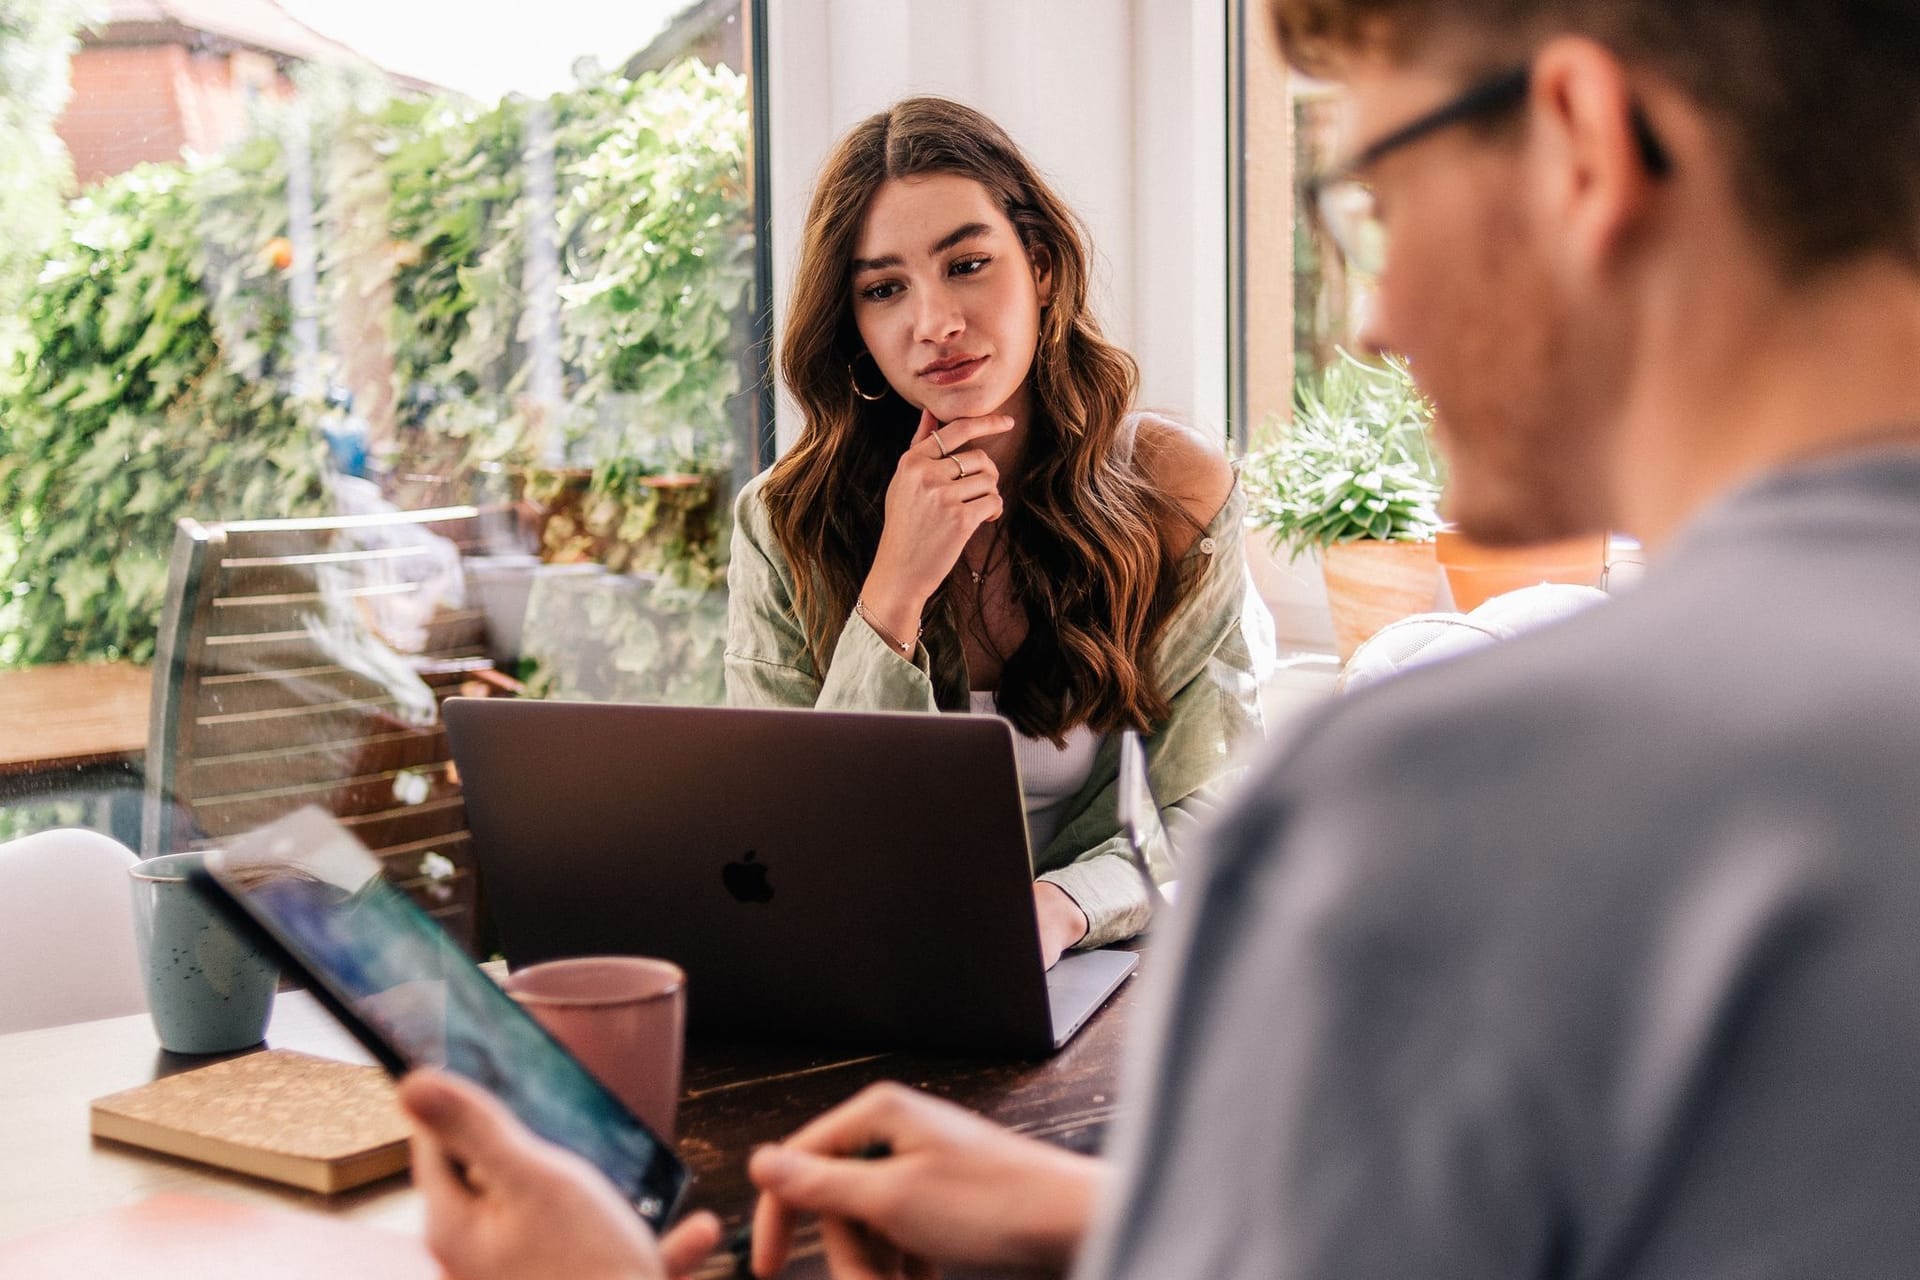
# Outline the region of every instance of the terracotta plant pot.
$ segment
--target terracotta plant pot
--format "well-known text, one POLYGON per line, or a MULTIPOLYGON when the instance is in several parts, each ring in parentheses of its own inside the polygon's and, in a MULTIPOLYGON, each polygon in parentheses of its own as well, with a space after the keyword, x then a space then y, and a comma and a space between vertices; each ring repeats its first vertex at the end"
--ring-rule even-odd
POLYGON ((1364 540, 1327 546, 1321 553, 1339 656, 1344 663, 1364 641, 1387 624, 1434 608, 1438 585, 1435 544, 1364 540))
POLYGON ((1608 542, 1605 533, 1519 547, 1490 547, 1449 529, 1440 531, 1436 551, 1457 611, 1469 612, 1493 596, 1545 582, 1599 587, 1604 573, 1608 542))

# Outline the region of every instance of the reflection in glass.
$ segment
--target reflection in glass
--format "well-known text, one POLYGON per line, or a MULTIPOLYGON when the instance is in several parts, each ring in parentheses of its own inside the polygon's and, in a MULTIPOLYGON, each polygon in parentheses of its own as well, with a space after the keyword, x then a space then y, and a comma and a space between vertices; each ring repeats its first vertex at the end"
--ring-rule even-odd
MULTIPOLYGON (((0 66, 20 95, 21 135, 73 158, 27 170, 0 148, 0 191, 22 190, 0 268, 0 667, 115 661, 179 684, 180 626, 209 582, 178 577, 175 526, 365 518, 358 562, 311 561, 297 581, 247 595, 290 597, 270 631, 307 650, 302 663, 241 661, 237 644, 201 669, 229 705, 202 705, 182 731, 158 722, 147 752, 148 788, 189 840, 213 836, 202 789, 189 783, 291 753, 307 772, 277 781, 282 791, 317 786, 324 759, 333 785, 383 791, 397 809, 446 800, 441 783, 413 760, 368 766, 360 734, 301 707, 378 700, 393 732, 434 730, 439 700, 479 672, 445 665, 483 658, 505 688, 545 696, 718 700, 719 657, 709 620, 721 613, 734 475, 756 469, 758 362, 748 351, 755 239, 747 81, 738 68, 740 6, 701 4, 678 14, 645 49, 604 47, 610 21, 583 22, 578 73, 557 92, 475 96, 377 68, 331 36, 279 50, 270 31, 200 42, 195 77, 152 87, 129 71, 119 83, 129 107, 96 137, 85 121, 104 119, 99 58, 150 48, 132 28, 77 29, 78 8, 53 0, 22 28, 0 23, 0 66), (457 539, 383 516, 458 506, 476 511, 473 535, 457 539), (201 748, 276 714, 278 737, 209 757, 201 748), (479 615, 478 636, 450 659, 440 641, 447 616, 479 615), (187 93, 206 107, 186 137, 170 130, 187 93)), ((49 761, 39 779, 0 781, 0 837, 49 821, 106 821, 69 804, 14 819, 6 806, 16 794, 67 794, 49 761)), ((414 830, 408 868, 461 862, 414 830)), ((225 605, 214 615, 249 632, 269 605, 225 605)))

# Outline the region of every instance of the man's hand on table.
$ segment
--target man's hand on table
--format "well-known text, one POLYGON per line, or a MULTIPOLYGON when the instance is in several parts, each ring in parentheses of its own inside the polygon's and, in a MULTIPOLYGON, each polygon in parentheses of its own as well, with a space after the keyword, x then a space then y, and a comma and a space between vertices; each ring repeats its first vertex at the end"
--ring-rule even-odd
POLYGON ((443 1073, 422 1070, 407 1077, 400 1086, 400 1100, 413 1122, 413 1178, 426 1203, 427 1245, 453 1280, 655 1280, 689 1273, 719 1244, 722 1228, 712 1213, 691 1214, 657 1242, 612 1185, 585 1161, 531 1134, 496 1099, 472 1084, 443 1073))
POLYGON ((873 1086, 802 1128, 784 1143, 759 1149, 749 1161, 749 1176, 762 1193, 754 1214, 753 1272, 774 1277, 787 1260, 798 1212, 817 1213, 827 1260, 836 1280, 928 1275, 936 1265, 1015 1266, 1065 1271, 1079 1247, 1106 1175, 1102 1162, 1019 1136, 955 1105, 891 1083, 873 1086), (858 1154, 884 1147, 889 1155, 865 1159, 858 1154))
MULTIPOLYGON (((748 1172, 762 1193, 754 1215, 754 1271, 772 1277, 787 1261, 797 1214, 817 1213, 830 1270, 838 1278, 925 1275, 938 1263, 1066 1270, 1083 1239, 1106 1174, 1101 1162, 1014 1134, 971 1112, 893 1083, 873 1086, 807 1125, 784 1143, 755 1152, 748 1172), (883 1145, 884 1158, 859 1158, 883 1145)), ((691 1215, 656 1242, 616 1190, 589 1164, 530 1133, 495 1099, 474 1085, 442 1073, 420 1070, 402 1081, 399 1098, 414 1122, 414 1180, 426 1204, 428 1246, 454 1280, 658 1280, 691 1272, 718 1246, 721 1226, 710 1212, 691 1215)))

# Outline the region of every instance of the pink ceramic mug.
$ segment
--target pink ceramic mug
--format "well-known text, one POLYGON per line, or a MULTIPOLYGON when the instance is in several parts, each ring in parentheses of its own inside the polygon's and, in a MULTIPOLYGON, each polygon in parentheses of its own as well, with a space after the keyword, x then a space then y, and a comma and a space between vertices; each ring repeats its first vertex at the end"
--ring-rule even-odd
POLYGON ((598 956, 549 961, 510 973, 503 986, 525 1009, 666 1142, 673 1142, 682 1063, 685 1013, 685 975, 679 967, 664 960, 627 956, 598 956))

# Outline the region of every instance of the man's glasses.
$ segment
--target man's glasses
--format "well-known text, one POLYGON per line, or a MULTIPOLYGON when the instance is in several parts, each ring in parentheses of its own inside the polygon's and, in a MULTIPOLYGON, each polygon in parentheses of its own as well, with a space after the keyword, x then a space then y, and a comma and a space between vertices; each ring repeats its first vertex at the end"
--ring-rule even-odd
MULTIPOLYGON (((1333 245, 1350 271, 1371 280, 1385 268, 1388 238, 1371 185, 1361 176, 1387 155, 1453 125, 1513 109, 1525 101, 1531 85, 1531 66, 1520 66, 1473 85, 1457 97, 1382 137, 1333 169, 1307 178, 1302 184, 1301 198, 1319 234, 1333 245)), ((1651 176, 1662 177, 1671 171, 1671 160, 1637 105, 1630 120, 1643 165, 1651 176)))

